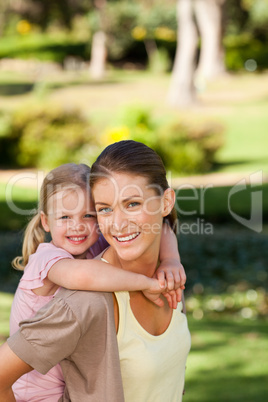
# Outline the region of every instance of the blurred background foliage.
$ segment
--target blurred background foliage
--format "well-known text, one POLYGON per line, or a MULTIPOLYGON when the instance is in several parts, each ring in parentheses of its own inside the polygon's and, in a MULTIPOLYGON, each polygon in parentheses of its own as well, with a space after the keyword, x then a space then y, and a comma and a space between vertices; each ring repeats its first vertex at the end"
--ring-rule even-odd
POLYGON ((167 169, 178 174, 191 174, 209 171, 214 162, 214 156, 223 143, 223 127, 219 123, 211 122, 201 124, 187 125, 180 121, 165 121, 164 116, 157 120, 146 106, 134 105, 124 107, 118 112, 119 116, 113 126, 105 128, 103 132, 98 132, 82 114, 79 110, 66 110, 58 104, 44 103, 35 104, 20 108, 13 112, 0 115, 1 130, 0 139, 0 164, 3 168, 8 166, 13 168, 30 167, 51 169, 62 163, 77 162, 85 157, 90 165, 92 164, 102 149, 110 143, 124 139, 131 139, 143 142, 157 151, 162 158, 167 169))
MULTIPOLYGON (((95 1, 71 0, 65 1, 59 0, 55 1, 29 0, 11 2, 3 0, 2 5, 1 37, 5 39, 0 41, 0 57, 35 58, 60 62, 63 66, 65 58, 71 55, 79 57, 84 60, 90 60, 92 34, 101 28, 107 33, 108 60, 113 63, 121 63, 129 61, 146 65, 155 47, 164 51, 166 58, 166 67, 170 68, 175 54, 177 25, 176 16, 176 2, 171 0, 165 2, 156 0, 149 1, 109 0, 105 6, 105 14, 101 15, 95 1)), ((268 38, 267 25, 268 21, 267 0, 227 0, 224 5, 223 16, 225 61, 227 69, 237 71, 244 68, 244 63, 249 59, 255 59, 259 70, 266 69, 268 60, 267 42, 268 38)))

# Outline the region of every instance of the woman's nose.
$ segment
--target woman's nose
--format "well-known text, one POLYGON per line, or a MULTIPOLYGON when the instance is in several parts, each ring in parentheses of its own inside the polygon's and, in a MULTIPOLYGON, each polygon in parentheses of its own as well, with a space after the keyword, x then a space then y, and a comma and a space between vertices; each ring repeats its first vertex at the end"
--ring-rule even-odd
POLYGON ((117 210, 119 211, 115 211, 113 215, 112 225, 115 230, 118 231, 123 231, 121 230, 128 226, 128 220, 126 214, 123 212, 125 211, 117 210))

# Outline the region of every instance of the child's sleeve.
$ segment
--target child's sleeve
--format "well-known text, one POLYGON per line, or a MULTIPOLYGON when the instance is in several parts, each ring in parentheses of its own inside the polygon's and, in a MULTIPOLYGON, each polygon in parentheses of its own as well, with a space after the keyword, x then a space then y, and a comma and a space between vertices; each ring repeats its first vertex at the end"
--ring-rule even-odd
POLYGON ((24 273, 21 279, 18 287, 22 289, 27 289, 29 290, 38 288, 44 285, 43 281, 47 276, 49 271, 54 264, 59 260, 68 258, 71 259, 75 258, 71 254, 64 250, 56 247, 50 243, 45 243, 40 245, 36 253, 30 256, 29 262, 25 268, 24 273))

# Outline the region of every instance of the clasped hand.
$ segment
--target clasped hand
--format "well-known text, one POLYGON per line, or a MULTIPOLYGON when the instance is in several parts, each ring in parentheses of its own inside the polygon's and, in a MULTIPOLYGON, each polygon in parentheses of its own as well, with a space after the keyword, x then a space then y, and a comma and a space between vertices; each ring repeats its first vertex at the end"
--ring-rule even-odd
POLYGON ((178 304, 182 299, 182 295, 184 288, 185 290, 186 276, 185 271, 183 266, 177 259, 173 259, 163 261, 155 273, 154 278, 152 278, 152 282, 151 287, 143 291, 144 295, 151 301, 160 307, 164 306, 164 301, 161 295, 163 295, 167 300, 170 308, 176 309, 178 304))

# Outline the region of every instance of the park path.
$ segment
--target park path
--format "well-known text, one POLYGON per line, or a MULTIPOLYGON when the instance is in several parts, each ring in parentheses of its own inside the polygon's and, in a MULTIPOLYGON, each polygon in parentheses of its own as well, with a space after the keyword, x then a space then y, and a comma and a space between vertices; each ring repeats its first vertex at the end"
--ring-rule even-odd
MULTIPOLYGON (((233 186, 243 180, 247 183, 256 184, 268 183, 268 174, 254 174, 257 172, 242 172, 238 173, 212 173, 192 176, 176 177, 168 173, 168 178, 170 185, 174 188, 178 188, 186 186, 193 187, 206 187, 210 186, 212 187, 233 186)), ((0 183, 12 183, 22 187, 31 188, 35 188, 40 185, 47 172, 43 170, 28 169, 12 170, 0 170, 0 183)))

